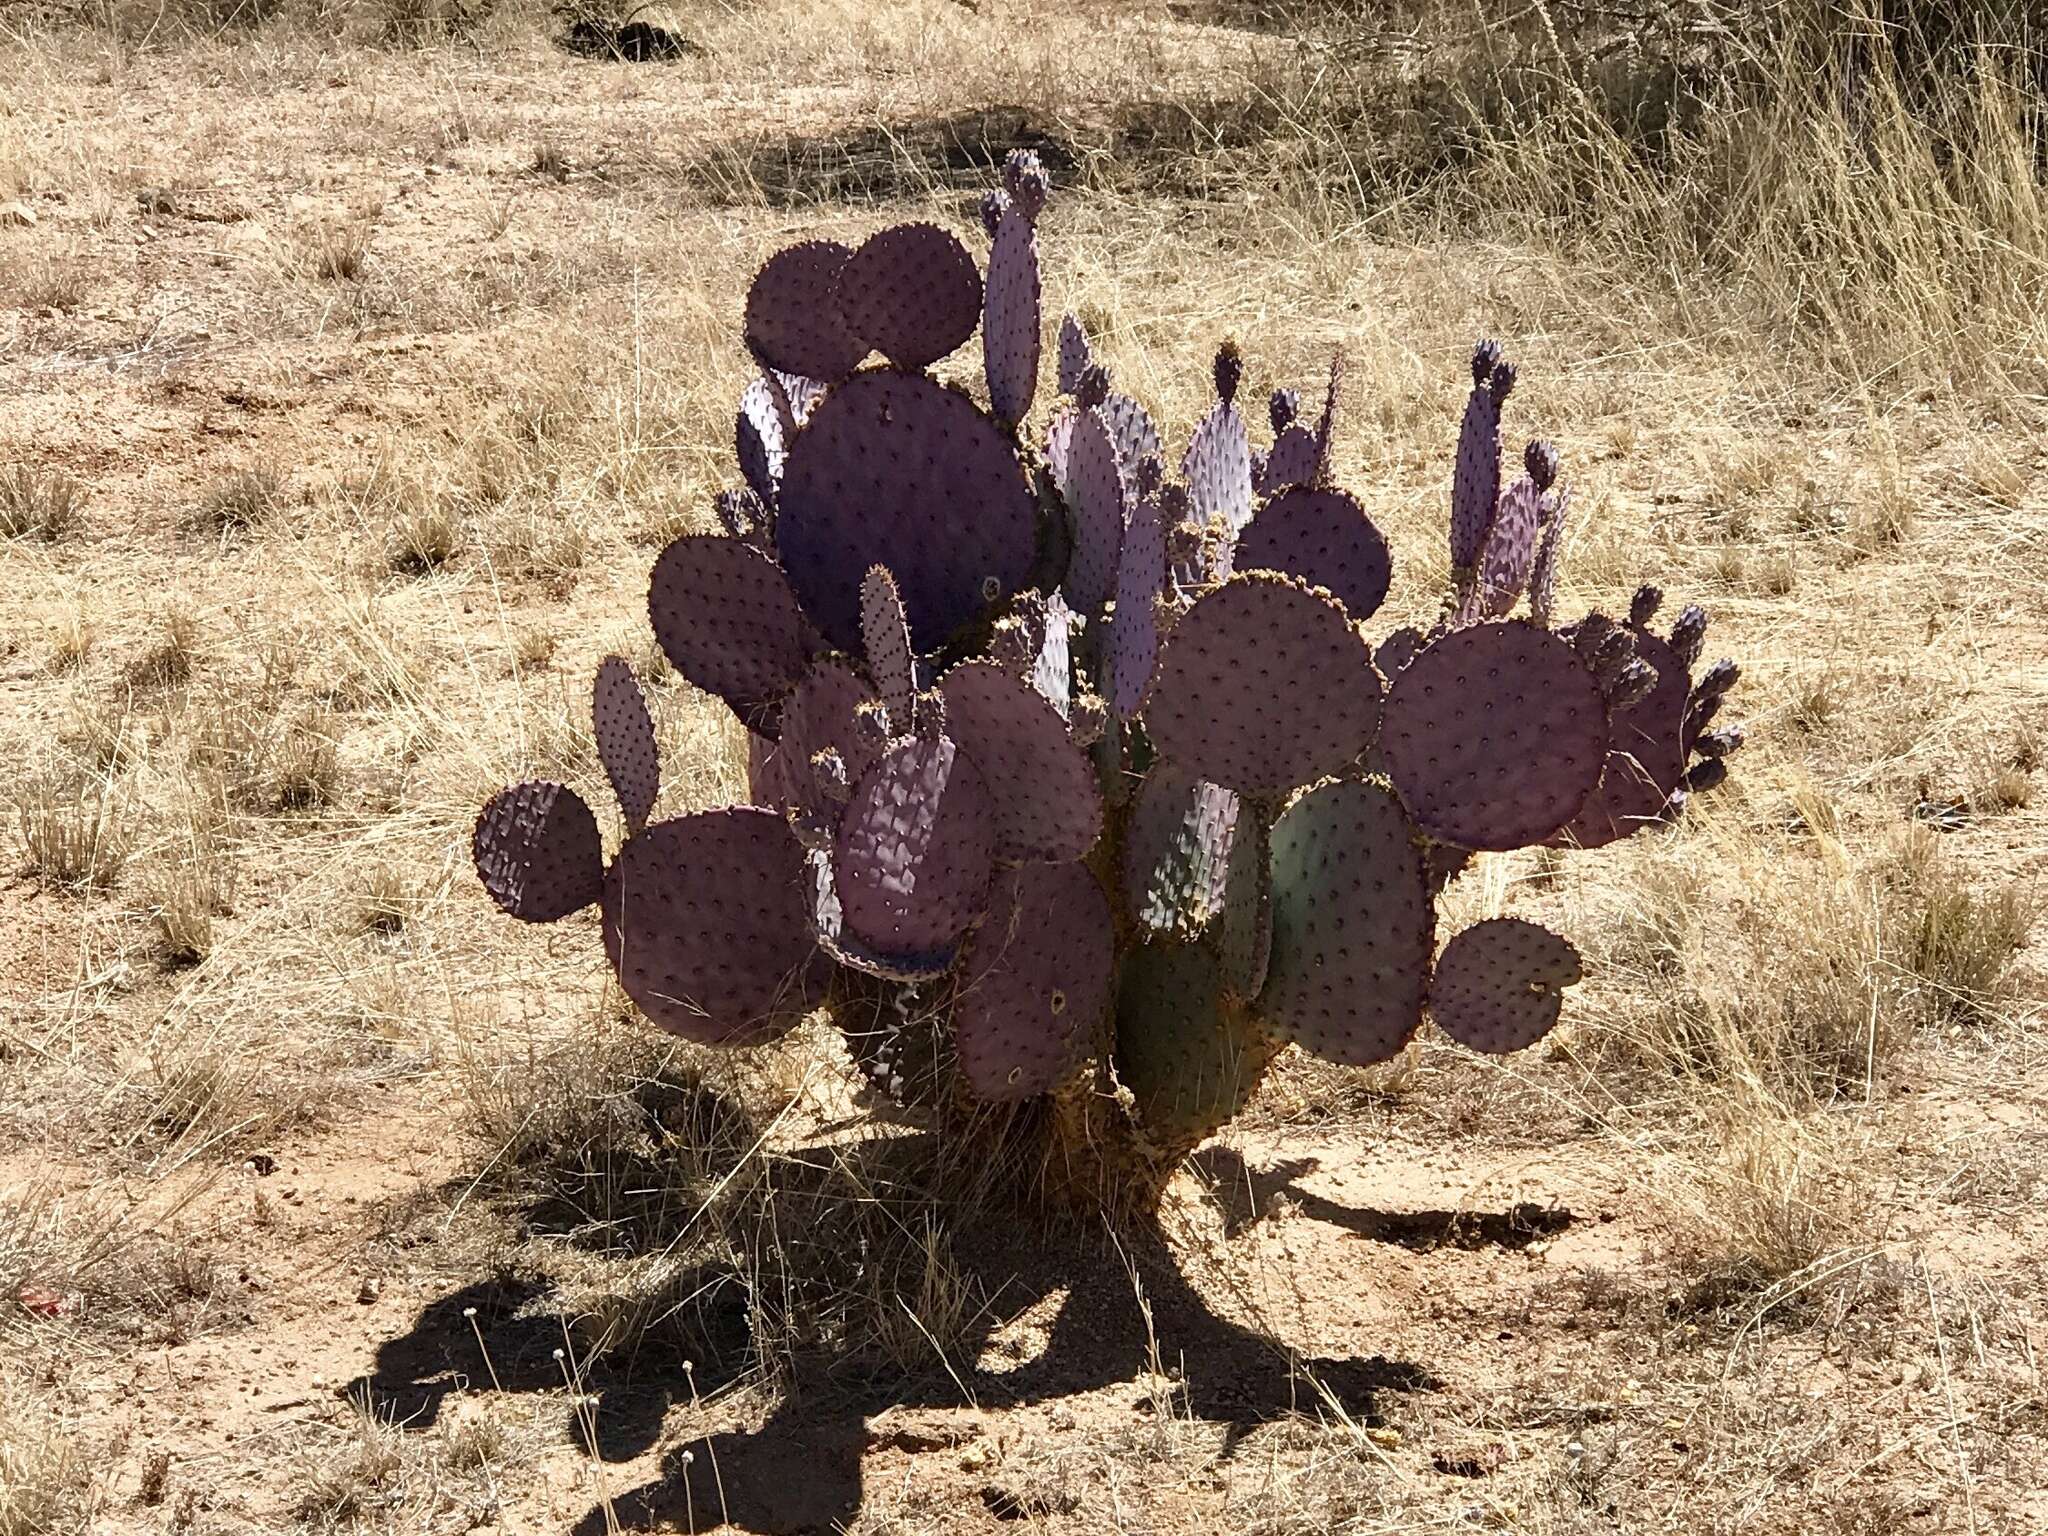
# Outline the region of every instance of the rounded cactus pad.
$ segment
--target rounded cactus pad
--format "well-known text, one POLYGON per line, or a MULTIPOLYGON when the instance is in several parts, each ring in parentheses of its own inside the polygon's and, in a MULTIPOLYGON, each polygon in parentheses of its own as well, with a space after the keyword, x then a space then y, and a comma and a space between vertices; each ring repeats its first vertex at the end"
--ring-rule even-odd
POLYGON ((1114 969, 1113 927, 1108 900, 1088 867, 1078 864, 1030 865, 1002 871, 996 879, 988 917, 970 939, 962 961, 962 979, 954 1014, 954 1041, 960 1067, 976 1097, 991 1101, 1020 1100, 1050 1091, 1077 1061, 1109 1001, 1114 969))
POLYGON ((980 319, 983 293, 981 277, 969 252, 953 234, 925 222, 888 227, 868 238, 843 265, 836 282, 838 307, 847 331, 903 369, 923 369, 952 353, 972 336, 980 319))
POLYGON ((652 719, 638 683, 627 661, 617 656, 609 656, 600 664, 593 686, 593 729, 598 753, 629 828, 636 831, 647 823, 659 794, 660 774, 658 751, 652 719))
POLYGON ((749 728, 772 736, 780 703, 806 672, 816 640, 782 571, 769 556, 743 542, 714 535, 686 535, 671 542, 656 560, 650 581, 649 616, 657 641, 680 673, 693 684, 724 699, 749 728))
POLYGON ((781 372, 834 382, 852 373, 869 349, 846 325, 836 292, 843 269, 854 253, 849 247, 833 241, 808 241, 780 250, 760 269, 749 290, 745 315, 745 337, 750 348, 763 363, 781 372))
POLYGON ((665 821, 628 840, 603 880, 604 947, 625 991, 652 1022, 669 1032, 702 1044, 739 1044, 768 1039, 789 1029, 820 996, 829 964, 816 948, 809 924, 809 880, 803 850, 782 818, 767 809, 736 806, 665 821))
POLYGON ((1571 821, 1550 839, 1552 845, 1588 849, 1606 846, 1658 821, 1686 775, 1686 752, 1682 734, 1689 684, 1688 672, 1667 644, 1645 626, 1630 625, 1635 658, 1655 669, 1656 682, 1642 697, 1611 715, 1603 775, 1571 821))
POLYGON ((1200 779, 1169 762, 1160 762, 1147 775, 1126 824, 1123 846, 1123 891, 1132 920, 1157 934, 1180 938, 1194 938, 1222 909, 1227 886, 1229 859, 1241 806, 1236 792, 1200 779))
POLYGON ((1073 743, 1061 715, 1034 687, 990 661, 970 661, 953 667, 939 683, 949 734, 977 770, 990 793, 996 856, 1007 860, 1063 862, 1081 859, 1095 843, 1103 824, 1102 796, 1089 758, 1073 743))
POLYGON ((1120 719, 1132 719, 1142 708, 1157 662, 1159 627, 1156 606, 1166 584, 1166 562, 1162 500, 1155 495, 1136 504, 1126 529, 1116 576, 1115 601, 1104 664, 1107 675, 1107 701, 1120 719))
POLYGON ((915 373, 878 369, 861 373, 836 389, 820 404, 788 452, 776 519, 777 550, 805 610, 834 645, 850 652, 860 647, 860 585, 870 566, 887 564, 899 585, 917 651, 933 651, 956 629, 1027 583, 1036 549, 1036 504, 1026 477, 1003 430, 962 395, 915 373))
POLYGON ((1372 616, 1384 600, 1391 582, 1392 562, 1388 543, 1361 506, 1345 492, 1296 486, 1271 498, 1239 535, 1233 561, 1234 570, 1264 569, 1281 571, 1327 589, 1344 604, 1348 617, 1360 623, 1372 616))
POLYGON ((1022 202, 1006 208, 993 227, 982 320, 984 368, 992 409, 997 419, 1011 425, 1021 422, 1030 408, 1035 392, 1041 356, 1041 285, 1039 253, 1034 226, 1035 211, 1022 202))
POLYGON ((869 670, 881 698, 899 729, 907 734, 914 726, 915 663, 902 601, 896 582, 885 566, 872 566, 863 580, 861 594, 863 639, 869 670))
POLYGON ((816 778, 812 760, 822 751, 836 751, 851 777, 858 779, 872 764, 877 754, 856 719, 861 707, 875 703, 876 693, 847 667, 837 661, 823 660, 815 665, 791 695, 783 711, 781 740, 773 764, 779 775, 775 783, 782 793, 776 802, 798 810, 821 811, 832 805, 816 778))
POLYGON ((865 950, 913 968, 950 959, 964 930, 986 910, 993 871, 994 821, 989 794, 979 773, 949 738, 904 738, 891 745, 860 778, 838 826, 831 871, 847 935, 865 950))
POLYGON ((1500 1055, 1524 1049, 1541 1039, 1559 1020, 1563 988, 1577 983, 1584 975, 1579 953, 1567 939, 1539 925, 1515 918, 1494 918, 1463 929, 1446 944, 1430 984, 1430 1012, 1449 1037, 1476 1051, 1500 1055))
POLYGON ((1065 462, 1065 493, 1072 516, 1072 551, 1062 591, 1074 610, 1085 616, 1093 616, 1115 595, 1118 569, 1128 512, 1129 494, 1108 425, 1099 409, 1082 410, 1074 427, 1065 462))
POLYGON ((1198 775, 1242 792, 1280 792, 1341 770, 1368 748, 1379 725, 1382 688, 1369 645, 1337 604, 1291 577, 1264 571, 1241 573, 1198 600, 1178 622, 1168 639, 1146 711, 1146 726, 1158 751, 1198 775))
POLYGON ((1332 1061, 1358 1066, 1386 1060, 1399 1052, 1419 1027, 1435 927, 1422 856, 1407 815, 1392 794, 1378 785, 1340 779, 1310 792, 1281 815, 1271 834, 1272 928, 1270 960, 1257 1008, 1307 1049, 1332 1061))
POLYGON ((1199 522, 1222 518, 1233 532, 1240 531, 1253 515, 1253 493, 1249 440, 1243 417, 1232 403, 1220 399, 1196 426, 1183 459, 1182 476, 1188 486, 1193 513, 1199 522))
POLYGON ((525 922, 552 922, 572 914, 600 899, 603 877, 602 841, 593 812, 575 791, 552 781, 532 780, 513 785, 497 793, 482 810, 473 832, 473 859, 482 885, 502 911, 525 922))
POLYGON ((1117 980, 1115 1064, 1118 1079, 1133 1092, 1141 1122, 1164 1139, 1188 1142, 1199 1140, 1234 1117, 1253 1091, 1273 1049, 1243 1009, 1226 1002, 1220 964, 1208 947, 1154 941, 1124 955, 1117 980))
POLYGON ((1433 837, 1475 850, 1504 850, 1540 843, 1573 819, 1599 780, 1607 746, 1608 716, 1599 684, 1567 640, 1520 620, 1455 630, 1421 650, 1392 683, 1380 743, 1393 782, 1416 822, 1433 837))
POLYGON ((1315 432, 1298 422, 1292 422, 1280 430, 1266 458, 1258 486, 1261 495, 1272 496, 1290 487, 1312 486, 1320 480, 1323 471, 1322 446, 1315 432))
POLYGON ((1160 454, 1161 448, 1159 433, 1150 415, 1138 401, 1126 395, 1112 392, 1097 407, 1110 431, 1118 463, 1128 481, 1136 478, 1139 464, 1160 454))

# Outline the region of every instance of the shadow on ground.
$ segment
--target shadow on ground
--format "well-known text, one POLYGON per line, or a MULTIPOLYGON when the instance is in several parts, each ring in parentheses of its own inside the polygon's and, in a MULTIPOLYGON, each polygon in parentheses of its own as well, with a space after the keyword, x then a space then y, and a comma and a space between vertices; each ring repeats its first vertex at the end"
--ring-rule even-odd
MULTIPOLYGON (((1439 1384, 1421 1364, 1383 1357, 1303 1358, 1281 1343, 1218 1314, 1185 1278, 1163 1235, 1152 1228, 1119 1240, 1020 1247, 1013 1226, 957 1236, 955 1259, 966 1278, 999 1303, 949 1357, 955 1368, 920 1376, 874 1372, 868 1362, 842 1358, 800 1362, 797 1386, 756 1430, 724 1432, 671 1451, 655 1477, 587 1514, 572 1528, 579 1534, 689 1526, 720 1510, 735 1529, 775 1536, 834 1532, 861 1507, 870 1420, 888 1409, 1004 1408, 1048 1401, 1142 1380, 1154 1366, 1147 1339, 1157 1337, 1160 1360, 1181 1363, 1180 1411, 1225 1429, 1225 1455, 1256 1425, 1334 1402, 1360 1424, 1379 1422, 1382 1394, 1437 1391, 1439 1384), (1064 1292, 1047 1347, 1036 1359, 998 1374, 971 1367, 1002 1320, 1064 1292)), ((491 1385, 507 1392, 553 1392, 563 1387, 563 1325, 539 1282, 503 1277, 454 1291, 425 1307, 407 1332, 380 1347, 372 1373, 343 1389, 414 1428, 433 1424, 448 1393, 491 1385)), ((1524 1206, 1501 1212, 1387 1212, 1350 1209, 1299 1188, 1307 1163, 1254 1169, 1230 1152, 1213 1149, 1198 1159, 1235 1228, 1254 1220, 1282 1193, 1308 1214, 1369 1239, 1408 1247, 1522 1245, 1569 1222, 1569 1213, 1524 1206)), ((629 1370, 601 1367, 581 1385, 595 1398, 595 1454, 610 1462, 634 1459, 657 1445, 665 1417, 687 1387, 670 1359, 629 1370)), ((698 1310, 690 1322, 698 1394, 708 1397, 751 1372, 746 1297, 737 1276, 708 1269, 680 1288, 698 1310)))

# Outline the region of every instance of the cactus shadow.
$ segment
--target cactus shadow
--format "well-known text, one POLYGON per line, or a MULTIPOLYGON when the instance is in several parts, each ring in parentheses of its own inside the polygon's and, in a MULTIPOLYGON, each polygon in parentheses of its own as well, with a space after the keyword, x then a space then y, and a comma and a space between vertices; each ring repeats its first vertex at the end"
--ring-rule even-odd
POLYGON ((1354 1237, 1419 1251, 1446 1248, 1471 1251, 1494 1246, 1515 1252, 1567 1229, 1575 1219, 1570 1209, 1522 1201, 1501 1211, 1435 1209, 1392 1211, 1352 1207, 1302 1187, 1298 1181, 1317 1166, 1315 1159, 1298 1159, 1254 1170, 1236 1151, 1213 1145, 1190 1159, 1224 1210, 1226 1233, 1233 1236, 1268 1216, 1282 1199, 1312 1219, 1348 1230, 1354 1237))

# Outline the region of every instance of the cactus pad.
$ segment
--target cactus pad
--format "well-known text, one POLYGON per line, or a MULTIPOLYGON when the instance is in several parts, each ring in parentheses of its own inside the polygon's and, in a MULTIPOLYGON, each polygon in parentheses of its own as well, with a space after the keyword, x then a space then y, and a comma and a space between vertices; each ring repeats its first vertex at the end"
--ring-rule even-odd
POLYGON ((1258 489, 1261 495, 1272 496, 1290 487, 1313 487, 1322 477, 1321 445, 1315 432, 1298 422, 1292 422, 1279 431, 1266 458, 1258 489))
POLYGON ((629 829, 637 833, 647 823, 660 790, 660 766, 653 723, 640 688, 629 665, 620 657, 610 655, 600 664, 593 687, 593 731, 598 752, 629 829))
POLYGON ((835 382, 850 375, 870 349, 845 324, 837 297, 837 283, 853 251, 833 241, 809 241, 780 250, 765 263, 751 284, 746 306, 745 331, 749 347, 764 364, 786 373, 835 382))
POLYGON ((1062 319, 1058 336, 1057 365, 1057 383, 1060 393, 1071 396, 1078 393, 1082 376, 1095 362, 1090 344, 1076 316, 1068 312, 1062 319))
POLYGON ((773 506, 785 458, 785 434, 782 413, 775 397, 776 385, 765 377, 757 377, 743 391, 736 417, 735 432, 736 457, 746 483, 764 505, 773 506))
POLYGON ((1400 1051, 1419 1026, 1433 937, 1434 914, 1413 827, 1392 794, 1375 784, 1339 779, 1305 795, 1280 817, 1271 834, 1272 908, 1271 958, 1257 1008, 1304 1047, 1325 1059, 1356 1066, 1387 1060, 1400 1051))
POLYGON ((1146 713, 1146 725, 1157 750, 1196 774, 1246 793, 1280 792, 1345 768, 1369 746, 1379 725, 1382 689, 1369 646, 1338 605, 1301 583, 1271 571, 1239 574, 1197 601, 1175 626, 1165 648, 1146 713))
POLYGON ((846 666, 826 659, 816 664, 792 693, 783 711, 781 742, 771 766, 779 772, 780 797, 773 802, 796 810, 825 811, 831 803, 817 782, 811 760, 821 751, 836 750, 854 780, 864 774, 878 753, 866 743, 857 721, 857 711, 877 698, 873 691, 846 666))
POLYGON ((473 859, 481 882, 496 904, 509 915, 527 922, 554 922, 598 901, 603 881, 602 842, 593 812, 576 792, 553 781, 533 780, 510 786, 493 797, 480 814, 473 833, 473 859))
POLYGON ((1015 427, 1028 414, 1035 392, 1041 356, 1041 276, 1033 212, 1022 204, 1014 203, 1004 209, 992 231, 982 325, 985 375, 993 413, 998 420, 1015 427))
POLYGON ((1161 497, 1154 495, 1139 502, 1132 512, 1116 574, 1115 600, 1105 660, 1107 704, 1122 719, 1132 719, 1142 708, 1156 666, 1159 644, 1159 629, 1156 605, 1166 584, 1165 537, 1161 497))
POLYGON ((1120 1081, 1133 1092, 1142 1124, 1163 1138, 1192 1144, 1231 1119, 1253 1091, 1271 1054, 1271 1045, 1243 1009, 1226 1002, 1219 963, 1207 947, 1152 941, 1124 955, 1117 980, 1115 1064, 1120 1081))
POLYGON ((1561 1012, 1562 989, 1579 981, 1584 973, 1578 952, 1568 940, 1534 923, 1512 918, 1494 918, 1463 929, 1446 944, 1430 984, 1430 1012, 1452 1039, 1476 1051, 1502 1055, 1533 1045, 1554 1027, 1561 1012))
POLYGON ((904 738, 891 745, 860 779, 841 820, 833 851, 832 872, 848 938, 879 956, 917 966, 950 958, 963 931, 986 910, 994 853, 992 806, 980 774, 950 739, 904 738))
POLYGON ((1113 927, 1108 901, 1094 875, 1082 864, 1024 866, 1002 871, 996 879, 988 917, 971 937, 962 960, 962 979, 954 1016, 955 1045, 961 1069, 977 1098, 993 1101, 1018 1100, 1051 1091, 1079 1059, 1109 1001, 1114 971, 1113 927))
POLYGON ((1248 999, 1258 995, 1268 971, 1272 936, 1272 898, 1269 833, 1263 817, 1241 808, 1239 822, 1229 855, 1225 901, 1217 941, 1226 986, 1240 998, 1248 999))
POLYGON ((1477 564, 1494 518, 1500 494, 1499 438, 1501 405, 1513 376, 1499 360, 1499 346, 1485 341, 1476 349, 1473 360, 1474 385, 1467 403, 1457 447, 1453 481, 1449 555, 1454 569, 1469 569, 1477 564))
POLYGON ((1111 392, 1098 408, 1110 432, 1118 463, 1128 482, 1135 476, 1138 464, 1161 453, 1161 442, 1157 429, 1144 407, 1130 396, 1111 392))
POLYGON ((1523 478, 1516 480, 1502 497, 1481 556, 1479 585, 1487 617, 1500 618, 1510 612, 1528 585, 1542 520, 1541 496, 1532 480, 1523 478))
POLYGON ((817 641, 782 572, 771 558, 741 541, 710 535, 686 535, 671 542, 656 560, 650 581, 649 616, 656 638, 670 661, 689 682, 724 699, 751 729, 773 736, 778 707, 806 670, 817 641))
POLYGON ((1370 618, 1384 601, 1391 581, 1392 563, 1387 541, 1358 503, 1345 492, 1296 487, 1281 492, 1266 503, 1239 536, 1233 560, 1234 570, 1264 569, 1281 571, 1331 591, 1344 605, 1348 617, 1356 623, 1370 618))
POLYGON ((1188 483, 1192 512, 1199 522, 1221 517, 1233 533, 1240 531, 1252 517, 1253 501, 1249 440, 1243 417, 1233 404, 1219 400, 1194 430, 1183 459, 1182 478, 1188 483))
POLYGON ((1686 753, 1681 734, 1689 681, 1686 670, 1668 646, 1645 626, 1630 626, 1635 656, 1655 669, 1657 681, 1645 696, 1612 714, 1603 777, 1572 820, 1550 840, 1553 845, 1589 849, 1607 846, 1658 820, 1684 779, 1686 753))
POLYGON ((790 582, 809 614, 833 645, 849 651, 860 646, 860 583, 871 565, 887 564, 899 585, 917 651, 935 650, 954 630, 1026 583, 1036 549, 1036 506, 1028 483, 1003 431, 965 397, 918 374, 879 369, 861 373, 829 394, 790 448, 779 498, 775 540, 790 582))
POLYGON ((864 647, 870 674, 880 697, 898 730, 906 734, 914 728, 915 664, 903 604, 895 580, 885 566, 872 566, 863 580, 861 598, 864 647))
POLYGON ((1089 618, 1097 614, 1116 591, 1117 572, 1128 513, 1129 495, 1110 430, 1100 410, 1082 410, 1076 422, 1066 457, 1066 497, 1072 513, 1072 551, 1063 590, 1074 611, 1089 618))
POLYGON ((953 667, 940 682, 949 734, 976 767, 990 794, 996 857, 1008 860, 1063 862, 1080 859, 1095 844, 1103 823, 1103 805, 1095 773, 1086 755, 1073 743, 1059 714, 1034 688, 989 661, 970 661, 953 667))
POLYGON ((1227 885, 1228 863, 1241 806, 1236 792, 1197 778, 1169 762, 1160 762, 1146 776, 1124 830, 1122 887, 1132 920, 1158 935, 1192 939, 1222 910, 1227 885))
POLYGON ((1574 818, 1600 778, 1607 745, 1608 721, 1602 690, 1567 641, 1520 620, 1455 630, 1420 651, 1392 683, 1380 745, 1394 783, 1415 821, 1432 836, 1474 850, 1505 850, 1542 842, 1574 818))
POLYGON ((972 336, 979 321, 983 297, 981 277, 970 254, 954 235, 929 223, 909 223, 880 230, 864 242, 845 263, 838 276, 836 292, 840 313, 849 332, 901 369, 923 369, 951 354, 972 336))
POLYGON ((603 882, 604 947, 625 991, 651 1021, 670 1033, 704 1044, 746 1043, 770 1038, 790 1028, 821 995, 828 966, 813 943, 807 918, 809 897, 803 850, 779 815, 762 808, 734 807, 663 821, 627 841, 603 882))

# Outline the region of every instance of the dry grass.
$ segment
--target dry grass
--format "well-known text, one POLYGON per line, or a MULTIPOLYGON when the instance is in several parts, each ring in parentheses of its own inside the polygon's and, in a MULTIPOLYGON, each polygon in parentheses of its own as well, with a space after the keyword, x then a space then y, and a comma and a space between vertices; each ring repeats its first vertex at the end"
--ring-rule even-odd
POLYGON ((1714 9, 1730 30, 1679 35, 1657 7, 1620 49, 1612 7, 1299 6, 1279 32, 1255 8, 763 4, 672 16, 712 52, 655 67, 581 63, 546 45, 538 6, 111 1, 1 24, 0 201, 27 200, 39 230, 0 230, 12 396, 0 433, 9 814, 26 878, 0 892, 0 1115, 0 1333, 35 1386, 0 1410, 0 1532, 94 1527, 106 1507, 180 1530, 562 1528, 629 1484, 832 1417, 848 1384, 939 1404, 856 1428, 870 1468, 862 1506, 812 1523, 923 1536, 985 1510, 1054 1529, 1312 1535, 1450 1524, 1586 1533, 1680 1509, 1698 1529, 1904 1529, 1967 1508, 1984 1531, 2038 1526, 2038 1218, 2042 810, 2044 221, 2023 49, 1929 71, 1924 39, 1874 51, 1868 17, 1799 4, 1714 9), (1225 1223, 1231 1180, 1188 1195, 1180 1258, 1213 1305, 1306 1355, 1357 1353, 1437 1380, 1326 1402, 1305 1380, 1275 1422, 1229 1429, 1197 1408, 1219 1365, 1170 1311, 1129 1379, 1018 1409, 950 1403, 953 1372, 1028 1366, 1060 1301, 1019 1295, 965 1243, 987 1177, 860 1115, 828 1032, 729 1057, 650 1038, 605 983, 592 923, 541 933, 496 918, 466 872, 475 806, 511 777, 560 776, 618 833, 589 737, 589 666, 617 651, 646 679, 664 752, 664 815, 740 795, 744 739, 650 644, 643 582, 661 541, 709 526, 746 364, 735 340, 748 273, 777 244, 917 216, 972 230, 970 198, 1015 139, 1039 143, 1059 174, 1044 233, 1049 307, 1085 314, 1121 379, 1184 429, 1205 401, 1213 339, 1240 336, 1258 386, 1311 383, 1340 344, 1350 380, 1338 460, 1395 549, 1394 624, 1432 607, 1463 352, 1498 333, 1523 364, 1509 431, 1556 436, 1576 487, 1561 606, 1616 605, 1645 574, 1715 613, 1710 651, 1742 657, 1750 747, 1681 827, 1596 857, 1487 858, 1453 887, 1446 928, 1503 910, 1559 923, 1590 961, 1548 1048, 1494 1064, 1430 1038, 1365 1074, 1291 1056, 1231 1146, 1274 1195, 1260 1219, 1225 1223), (1537 1244, 1411 1244, 1382 1230, 1444 1206, 1483 1223, 1524 1196, 1574 1213, 1537 1244), (401 1342, 464 1379, 430 1422, 404 1366, 387 1402, 340 1390, 401 1342), (627 1435, 637 1392, 665 1392, 643 1446, 600 1466, 578 1444, 627 1435), (135 1390, 66 1395, 68 1364, 135 1390), (66 1298, 55 1318, 18 1306, 24 1286, 66 1298))

